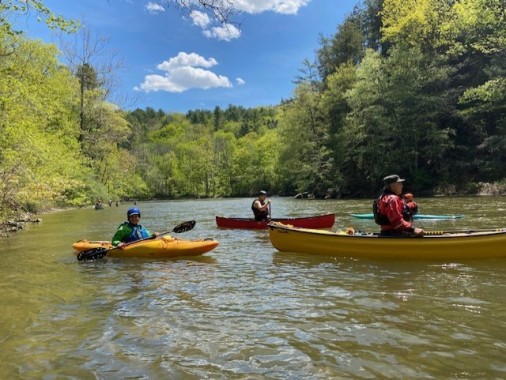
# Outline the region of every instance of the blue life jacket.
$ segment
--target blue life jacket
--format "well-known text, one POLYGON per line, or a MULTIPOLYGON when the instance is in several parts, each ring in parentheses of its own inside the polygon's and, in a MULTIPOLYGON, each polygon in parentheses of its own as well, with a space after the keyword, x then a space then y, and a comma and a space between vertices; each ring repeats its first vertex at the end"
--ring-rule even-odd
POLYGON ((150 237, 145 228, 144 228, 140 225, 135 225, 135 226, 129 223, 125 223, 127 224, 132 228, 132 232, 131 233, 126 239, 124 242, 127 243, 133 242, 142 239, 150 237))

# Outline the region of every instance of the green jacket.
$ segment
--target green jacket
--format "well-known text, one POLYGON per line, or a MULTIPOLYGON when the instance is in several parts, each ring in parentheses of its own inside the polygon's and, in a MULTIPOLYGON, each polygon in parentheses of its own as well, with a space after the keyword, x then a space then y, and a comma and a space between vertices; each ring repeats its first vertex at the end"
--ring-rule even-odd
POLYGON ((142 239, 151 237, 151 233, 140 224, 134 225, 128 222, 123 222, 119 227, 112 239, 113 246, 117 246, 120 242, 128 243, 136 241, 142 239))

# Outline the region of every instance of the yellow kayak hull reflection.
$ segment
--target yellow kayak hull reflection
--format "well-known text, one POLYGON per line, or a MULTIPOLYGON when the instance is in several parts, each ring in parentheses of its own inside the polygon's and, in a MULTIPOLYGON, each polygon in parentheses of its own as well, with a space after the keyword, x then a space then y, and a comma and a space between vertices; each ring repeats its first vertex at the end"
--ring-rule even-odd
MULTIPOLYGON (((176 239, 170 236, 164 236, 156 239, 151 239, 129 244, 121 249, 115 249, 108 251, 107 256, 112 257, 127 257, 150 258, 163 258, 183 256, 194 256, 201 255, 212 250, 219 245, 219 242, 213 239, 189 240, 176 239)), ((108 248, 112 248, 111 243, 107 241, 94 241, 82 240, 74 243, 72 246, 75 251, 80 252, 99 247, 108 248)))
POLYGON ((357 258, 382 259, 425 259, 448 260, 472 260, 496 258, 506 258, 506 228, 475 232, 443 233, 418 237, 380 237, 374 233, 349 235, 343 232, 332 232, 324 230, 303 229, 272 222, 269 226, 269 236, 272 244, 278 251, 357 258))

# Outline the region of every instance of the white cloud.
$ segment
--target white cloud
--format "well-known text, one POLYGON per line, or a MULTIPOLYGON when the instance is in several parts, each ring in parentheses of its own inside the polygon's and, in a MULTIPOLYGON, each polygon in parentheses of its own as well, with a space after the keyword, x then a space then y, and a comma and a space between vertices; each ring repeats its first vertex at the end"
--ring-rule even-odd
POLYGON ((134 89, 147 92, 156 91, 164 91, 178 93, 194 88, 205 89, 221 87, 229 88, 233 85, 226 76, 218 75, 211 71, 200 67, 208 68, 218 64, 214 58, 206 59, 195 53, 189 53, 181 52, 176 56, 156 66, 158 70, 166 71, 165 75, 151 74, 145 76, 144 82, 134 89))
POLYGON ((158 3, 148 2, 145 7, 151 14, 155 14, 166 11, 165 10, 165 8, 159 4, 158 3))
POLYGON ((221 40, 229 41, 233 39, 239 38, 242 32, 238 28, 231 24, 225 24, 221 27, 214 27, 209 30, 204 30, 203 33, 205 37, 211 38, 215 38, 221 40))
POLYGON ((237 79, 236 77, 236 83, 239 85, 244 85, 246 83, 243 79, 238 77, 237 79))
POLYGON ((179 52, 177 56, 169 59, 169 60, 157 65, 157 69, 165 71, 170 71, 176 68, 180 67, 189 66, 193 66, 209 68, 218 64, 214 58, 207 59, 195 53, 191 53, 179 52))
MULTIPOLYGON (((282 14, 296 14, 300 8, 307 5, 312 0, 235 0, 233 6, 237 11, 252 14, 256 14, 269 11, 282 14)), ((226 23, 220 26, 210 28, 211 20, 207 13, 194 10, 190 14, 194 25, 198 26, 203 30, 202 34, 208 38, 213 38, 226 41, 230 41, 241 37, 241 32, 235 25, 226 23)))
POLYGON ((198 26, 202 28, 203 29, 207 28, 211 21, 208 15, 205 13, 198 11, 194 10, 190 12, 190 16, 193 22, 193 24, 198 26))
POLYGON ((261 13, 267 11, 272 11, 276 13, 287 14, 296 14, 300 8, 308 4, 312 0, 235 0, 234 6, 239 10, 246 13, 252 13, 250 14, 261 13))

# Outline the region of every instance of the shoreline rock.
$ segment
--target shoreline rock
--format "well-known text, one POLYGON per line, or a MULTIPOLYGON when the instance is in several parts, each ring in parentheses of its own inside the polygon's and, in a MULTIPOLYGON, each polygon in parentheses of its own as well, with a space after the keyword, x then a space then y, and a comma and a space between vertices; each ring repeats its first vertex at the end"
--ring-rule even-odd
POLYGON ((33 218, 31 214, 23 214, 18 216, 14 219, 6 220, 8 221, 0 221, 0 237, 9 237, 9 233, 16 232, 24 229, 26 223, 38 223, 42 222, 42 218, 33 218))

